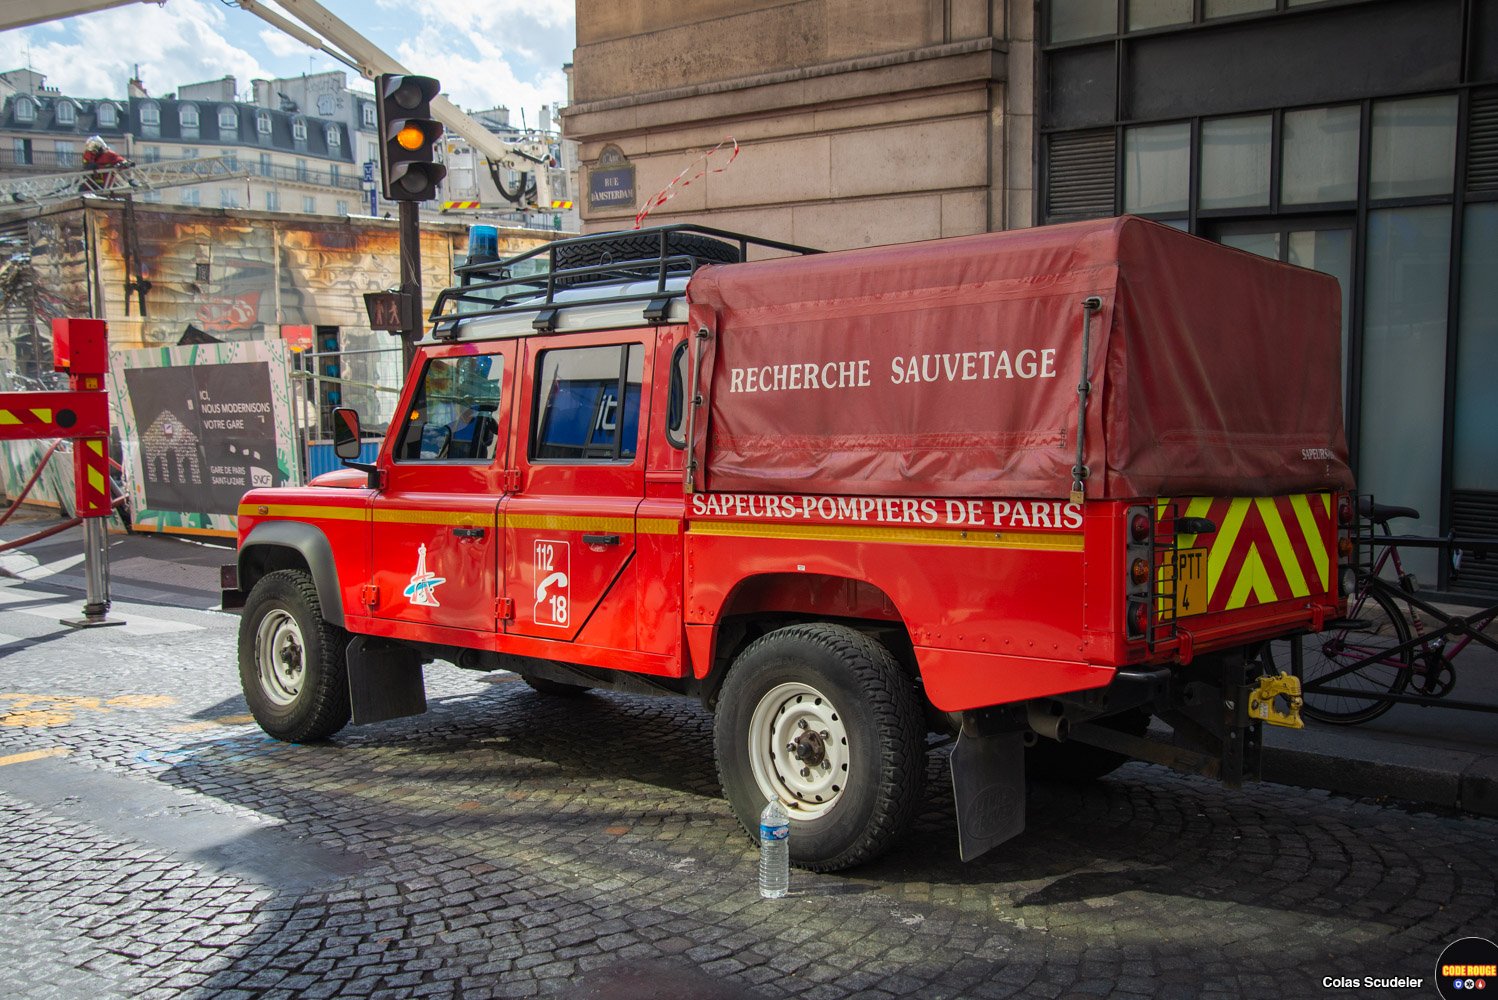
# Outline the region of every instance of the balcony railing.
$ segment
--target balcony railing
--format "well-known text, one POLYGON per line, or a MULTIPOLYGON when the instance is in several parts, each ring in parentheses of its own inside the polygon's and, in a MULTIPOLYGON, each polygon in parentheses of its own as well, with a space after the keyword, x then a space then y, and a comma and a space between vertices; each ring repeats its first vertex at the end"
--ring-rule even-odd
MULTIPOLYGON (((361 190, 361 177, 352 166, 335 177, 330 171, 277 164, 267 164, 229 157, 222 157, 230 170, 247 170, 250 175, 288 183, 292 183, 357 192, 361 190)), ((22 153, 14 148, 0 146, 0 172, 15 173, 57 173, 84 170, 81 152, 68 153, 51 150, 39 150, 22 153)), ((135 161, 142 165, 157 165, 174 163, 172 158, 160 158, 153 160, 139 158, 135 161)))

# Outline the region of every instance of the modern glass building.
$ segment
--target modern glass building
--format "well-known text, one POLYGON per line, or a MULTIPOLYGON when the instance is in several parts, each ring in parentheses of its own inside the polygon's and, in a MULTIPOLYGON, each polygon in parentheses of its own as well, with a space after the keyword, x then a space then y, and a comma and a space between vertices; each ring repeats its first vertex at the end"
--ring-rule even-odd
MULTIPOLYGON (((1423 513, 1406 531, 1498 537, 1498 309, 1486 299, 1498 281, 1498 3, 1493 0, 1041 0, 1037 94, 1038 215, 1043 222, 1060 222, 1127 212, 1148 216, 1235 247, 1333 274, 1343 285, 1344 409, 1360 490, 1423 513)), ((1421 581, 1448 590, 1498 593, 1498 556, 1466 560, 1457 579, 1429 553, 1420 567, 1421 581)))

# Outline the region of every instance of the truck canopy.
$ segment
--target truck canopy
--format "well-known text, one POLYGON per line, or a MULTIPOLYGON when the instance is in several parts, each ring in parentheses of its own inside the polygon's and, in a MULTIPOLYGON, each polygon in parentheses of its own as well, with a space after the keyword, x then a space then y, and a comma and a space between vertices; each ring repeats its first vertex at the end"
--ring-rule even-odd
POLYGON ((1084 333, 1084 299, 1099 296, 1102 308, 1092 317, 1084 450, 1088 499, 1194 495, 1259 496, 1352 487, 1342 420, 1338 285, 1332 277, 1240 252, 1142 219, 1125 217, 1002 233, 702 268, 687 285, 692 323, 710 331, 699 377, 710 405, 693 443, 707 490, 908 496, 1063 497, 1072 485, 1084 333))

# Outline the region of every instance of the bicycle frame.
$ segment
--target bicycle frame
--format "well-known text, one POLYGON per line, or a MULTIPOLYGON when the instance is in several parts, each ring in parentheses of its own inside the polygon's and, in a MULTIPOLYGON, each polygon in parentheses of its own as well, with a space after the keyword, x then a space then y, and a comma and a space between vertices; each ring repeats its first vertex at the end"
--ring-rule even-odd
MULTIPOLYGON (((1372 534, 1358 537, 1358 543, 1385 547, 1370 569, 1361 571, 1349 610, 1350 621, 1356 621, 1371 592, 1382 592, 1392 600, 1404 604, 1412 638, 1395 646, 1386 648, 1311 681, 1303 681, 1305 692, 1368 698, 1370 693, 1331 686, 1335 681, 1367 666, 1379 663, 1402 670, 1414 670, 1417 656, 1429 652, 1433 646, 1449 663, 1474 641, 1498 652, 1498 641, 1482 632, 1498 617, 1498 603, 1470 615, 1451 615, 1416 596, 1399 554, 1399 545, 1437 548, 1447 552, 1453 545, 1452 540, 1393 535, 1385 522, 1382 535, 1372 534), (1381 574, 1391 560, 1398 585, 1385 580, 1381 574), (1422 613, 1437 622, 1439 627, 1428 629, 1421 617, 1422 613), (1459 636, 1448 648, 1446 640, 1459 636)), ((1376 696, 1379 701, 1498 713, 1498 705, 1448 699, 1440 695, 1382 693, 1376 696)), ((1291 648, 1292 671, 1302 677, 1301 645, 1297 637, 1291 648)), ((1492 542, 1461 542, 1465 545, 1485 549, 1498 549, 1492 542)), ((1328 623, 1328 632, 1338 623, 1328 623)))

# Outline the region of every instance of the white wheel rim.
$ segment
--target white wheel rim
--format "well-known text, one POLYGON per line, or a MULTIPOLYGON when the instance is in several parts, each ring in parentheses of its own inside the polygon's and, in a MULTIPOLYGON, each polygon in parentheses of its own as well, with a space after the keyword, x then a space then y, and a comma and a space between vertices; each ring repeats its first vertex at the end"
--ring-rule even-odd
POLYGON ((282 609, 272 609, 261 622, 256 633, 256 660, 261 688, 267 698, 275 704, 284 707, 293 703, 300 692, 305 674, 305 645, 299 625, 290 613, 282 609))
POLYGON ((802 681, 776 685, 761 698, 752 712, 748 736, 748 750, 754 776, 763 799, 780 798, 794 819, 815 819, 832 810, 846 790, 850 761, 847 733, 841 713, 824 694, 802 681))

